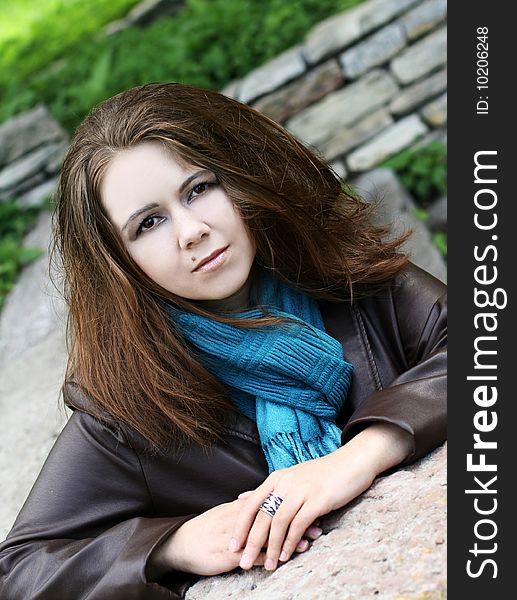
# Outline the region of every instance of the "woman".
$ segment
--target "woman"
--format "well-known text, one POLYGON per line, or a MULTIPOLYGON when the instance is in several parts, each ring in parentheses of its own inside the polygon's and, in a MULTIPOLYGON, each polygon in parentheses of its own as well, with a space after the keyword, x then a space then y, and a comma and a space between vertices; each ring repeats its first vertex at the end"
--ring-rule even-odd
POLYGON ((77 129, 62 167, 56 212, 56 246, 62 258, 71 329, 68 371, 63 390, 66 404, 73 410, 10 534, 0 548, 1 598, 20 598, 178 598, 199 577, 257 565, 273 571, 320 534, 317 518, 345 505, 369 487, 379 473, 422 457, 445 440, 446 333, 445 286, 410 263, 398 249, 405 238, 383 243, 383 230, 369 225, 369 206, 347 192, 330 168, 276 124, 250 108, 214 92, 176 84, 151 84, 123 92, 99 105, 77 129))

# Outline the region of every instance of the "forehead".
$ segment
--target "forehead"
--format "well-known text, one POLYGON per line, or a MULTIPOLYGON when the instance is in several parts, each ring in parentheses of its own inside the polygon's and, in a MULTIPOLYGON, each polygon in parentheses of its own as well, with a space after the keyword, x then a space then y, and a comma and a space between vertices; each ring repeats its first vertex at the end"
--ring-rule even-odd
POLYGON ((149 173, 157 173, 164 170, 180 173, 194 168, 184 160, 171 148, 166 147, 164 144, 156 140, 152 140, 143 142, 135 146, 116 150, 113 155, 105 171, 103 178, 103 182, 107 179, 114 179, 122 174, 131 178, 136 178, 149 173))
POLYGON ((106 168, 101 181, 100 190, 101 202, 111 220, 117 224, 123 218, 132 211, 149 202, 158 202, 166 196, 177 191, 183 180, 196 170, 195 166, 189 165, 158 141, 149 141, 130 148, 117 151, 106 168))

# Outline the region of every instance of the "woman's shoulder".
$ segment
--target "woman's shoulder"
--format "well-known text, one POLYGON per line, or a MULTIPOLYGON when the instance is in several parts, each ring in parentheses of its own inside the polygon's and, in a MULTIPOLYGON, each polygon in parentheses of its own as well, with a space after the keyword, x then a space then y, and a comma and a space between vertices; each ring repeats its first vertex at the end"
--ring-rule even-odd
MULTIPOLYGON (((129 445, 136 453, 149 452, 150 448, 149 442, 129 425, 117 419, 101 407, 99 408, 73 375, 65 380, 63 387, 63 395, 65 404, 72 412, 70 419, 80 423, 80 429, 96 430, 96 435, 102 434, 114 437, 120 444, 129 445)), ((255 423, 239 411, 230 411, 224 415, 223 430, 227 436, 241 438, 256 444, 261 443, 255 423)))
POLYGON ((69 376, 63 383, 62 390, 65 406, 72 411, 69 421, 74 424, 74 428, 79 430, 88 436, 113 438, 119 443, 126 445, 129 440, 132 436, 127 427, 104 409, 96 404, 80 384, 74 376, 69 376))
POLYGON ((436 305, 446 307, 447 285, 428 272, 413 263, 409 262, 380 288, 365 294, 359 298, 354 303, 360 310, 367 311, 385 309, 390 305, 399 313, 414 314, 422 313, 430 310, 436 305))
POLYGON ((423 324, 430 320, 439 320, 445 327, 447 316, 447 285, 433 275, 412 263, 408 263, 395 277, 392 283, 390 292, 392 296, 394 308, 398 316, 399 326, 404 327, 404 320, 408 326, 418 323, 423 324))
POLYGON ((91 416, 101 421, 114 426, 117 422, 115 418, 96 404, 80 384, 73 374, 65 379, 62 388, 64 402, 67 407, 73 411, 91 416))
POLYGON ((392 281, 391 289, 393 294, 400 296, 414 297, 422 299, 424 298, 437 300, 447 295, 447 288, 446 284, 438 279, 430 273, 419 267, 412 262, 408 262, 407 265, 396 274, 392 281))

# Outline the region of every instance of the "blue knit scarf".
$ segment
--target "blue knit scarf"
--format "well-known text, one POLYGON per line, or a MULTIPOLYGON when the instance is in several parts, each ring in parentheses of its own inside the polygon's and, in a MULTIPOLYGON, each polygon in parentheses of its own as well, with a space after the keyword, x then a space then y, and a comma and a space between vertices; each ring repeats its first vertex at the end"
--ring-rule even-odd
MULTIPOLYGON (((296 323, 278 327, 265 327, 258 329, 238 328, 168 306, 169 314, 183 335, 191 344, 196 356, 209 372, 225 384, 234 403, 245 415, 256 422, 261 442, 269 467, 270 472, 325 455, 339 448, 341 431, 334 423, 346 397, 354 367, 343 359, 341 344, 325 332, 322 316, 316 300, 291 288, 266 271, 261 271, 255 283, 255 292, 261 306, 270 315, 294 319, 296 323)), ((264 310, 253 308, 232 316, 239 318, 256 318, 264 316, 264 310)))

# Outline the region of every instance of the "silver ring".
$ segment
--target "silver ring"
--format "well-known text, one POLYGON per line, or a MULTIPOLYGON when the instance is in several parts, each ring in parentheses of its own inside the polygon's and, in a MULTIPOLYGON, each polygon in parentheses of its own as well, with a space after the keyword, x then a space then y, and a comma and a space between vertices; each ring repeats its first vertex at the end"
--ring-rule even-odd
POLYGON ((267 514, 271 517, 273 517, 283 500, 280 496, 272 492, 271 492, 262 503, 259 508, 259 509, 267 514))

